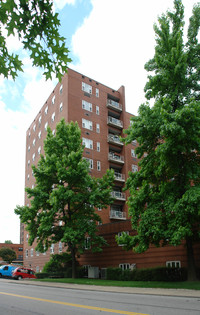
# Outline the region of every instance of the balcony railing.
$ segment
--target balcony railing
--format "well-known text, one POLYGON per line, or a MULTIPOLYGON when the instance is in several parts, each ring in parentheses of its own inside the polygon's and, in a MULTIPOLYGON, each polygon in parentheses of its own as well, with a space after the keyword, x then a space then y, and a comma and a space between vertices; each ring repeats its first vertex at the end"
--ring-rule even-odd
POLYGON ((125 174, 120 174, 122 173, 115 172, 114 175, 115 180, 124 182, 125 180, 125 174))
POLYGON ((121 146, 125 145, 123 144, 118 136, 111 134, 109 134, 108 137, 108 142, 111 143, 121 146))
POLYGON ((126 220, 126 213, 119 210, 115 210, 111 208, 110 213, 110 219, 113 219, 126 220))
POLYGON ((115 110, 119 112, 123 111, 122 110, 122 105, 119 103, 113 100, 109 99, 107 101, 107 107, 115 110))
POLYGON ((108 156, 108 160, 119 164, 124 164, 124 157, 115 153, 109 153, 108 156))
POLYGON ((118 200, 122 200, 125 201, 126 200, 126 196, 125 193, 124 193, 117 191, 113 191, 112 193, 112 197, 118 200))
POLYGON ((114 127, 122 129, 123 127, 123 122, 120 120, 110 116, 108 116, 108 122, 107 120, 108 125, 114 126, 114 127))

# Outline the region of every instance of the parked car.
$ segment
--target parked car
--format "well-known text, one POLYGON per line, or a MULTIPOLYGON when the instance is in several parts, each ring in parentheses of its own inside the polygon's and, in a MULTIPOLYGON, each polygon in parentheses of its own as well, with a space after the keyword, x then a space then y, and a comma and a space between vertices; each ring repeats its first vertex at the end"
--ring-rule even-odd
POLYGON ((4 265, 0 267, 0 277, 7 277, 11 278, 12 277, 12 273, 16 268, 16 266, 8 265, 4 265))
POLYGON ((16 268, 13 272, 12 276, 13 278, 18 280, 28 278, 36 278, 35 273, 32 269, 25 268, 21 267, 17 267, 19 268, 16 268))

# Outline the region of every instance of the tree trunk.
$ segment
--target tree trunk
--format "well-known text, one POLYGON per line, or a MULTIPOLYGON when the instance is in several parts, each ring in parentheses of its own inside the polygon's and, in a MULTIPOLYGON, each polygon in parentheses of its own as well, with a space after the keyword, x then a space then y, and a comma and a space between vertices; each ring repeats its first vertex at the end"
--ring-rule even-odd
POLYGON ((193 243, 191 238, 187 238, 186 240, 187 254, 188 270, 188 281, 197 281, 197 278, 195 265, 194 254, 193 247, 193 243))
POLYGON ((76 278, 76 263, 75 250, 73 249, 71 249, 72 264, 72 278, 76 278))

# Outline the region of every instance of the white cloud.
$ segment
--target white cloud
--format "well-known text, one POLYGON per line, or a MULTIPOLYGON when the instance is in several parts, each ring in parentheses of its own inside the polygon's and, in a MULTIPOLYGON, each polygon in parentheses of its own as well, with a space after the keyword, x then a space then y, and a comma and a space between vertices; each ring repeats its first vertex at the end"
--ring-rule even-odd
MULTIPOLYGON (((89 17, 85 19, 84 23, 75 33, 72 40, 72 47, 73 53, 79 57, 80 63, 73 66, 76 70, 85 74, 117 90, 121 85, 125 85, 127 111, 136 114, 139 105, 145 101, 143 89, 147 80, 147 73, 144 69, 144 64, 154 55, 155 35, 153 29, 153 23, 157 22, 157 18, 168 9, 173 9, 173 0, 142 0, 138 1, 126 0, 92 0, 93 8, 89 17)), ((189 6, 187 0, 185 0, 185 5, 189 6)))

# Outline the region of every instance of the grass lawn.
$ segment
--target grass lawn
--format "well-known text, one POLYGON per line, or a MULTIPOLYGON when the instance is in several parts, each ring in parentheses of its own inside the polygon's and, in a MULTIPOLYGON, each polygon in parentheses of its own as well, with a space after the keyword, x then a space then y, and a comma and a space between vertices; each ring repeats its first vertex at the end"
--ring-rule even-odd
POLYGON ((89 285, 110 286, 130 287, 134 287, 155 288, 164 288, 183 289, 187 289, 200 290, 200 281, 192 282, 187 281, 181 282, 168 282, 146 281, 118 281, 110 280, 94 279, 78 278, 76 279, 68 278, 52 279, 46 278, 44 279, 36 279, 35 281, 55 282, 64 283, 69 283, 80 284, 89 285))

